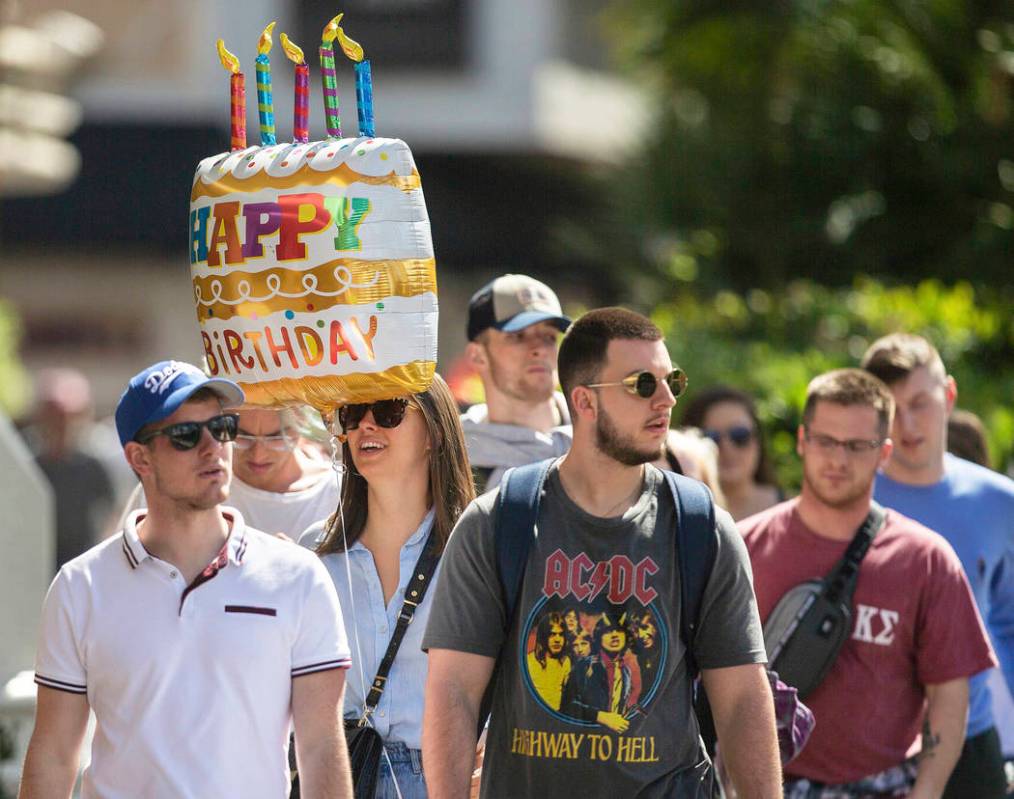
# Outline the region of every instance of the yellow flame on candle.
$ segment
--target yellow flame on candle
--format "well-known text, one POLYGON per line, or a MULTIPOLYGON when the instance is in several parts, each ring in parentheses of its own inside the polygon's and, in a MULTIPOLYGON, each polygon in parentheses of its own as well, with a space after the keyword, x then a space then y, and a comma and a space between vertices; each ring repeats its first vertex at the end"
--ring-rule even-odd
POLYGON ((266 26, 259 39, 257 50, 259 55, 265 55, 270 52, 272 45, 272 38, 271 34, 276 24, 277 23, 273 21, 266 26))
POLYGON ((240 70, 240 63, 236 56, 226 49, 223 39, 219 38, 216 43, 218 54, 223 67, 233 74, 238 74, 240 70))
POLYGON ((364 56, 364 51, 361 45, 347 36, 340 26, 337 30, 337 35, 341 48, 346 56, 354 62, 359 62, 363 60, 364 56))
POLYGON ((338 25, 343 17, 343 13, 340 13, 335 17, 326 25, 322 34, 322 42, 329 45, 333 42, 338 33, 338 25))
POLYGON ((281 32, 280 39, 281 46, 287 57, 292 61, 298 65, 305 63, 304 54, 301 48, 290 40, 285 32, 281 32))

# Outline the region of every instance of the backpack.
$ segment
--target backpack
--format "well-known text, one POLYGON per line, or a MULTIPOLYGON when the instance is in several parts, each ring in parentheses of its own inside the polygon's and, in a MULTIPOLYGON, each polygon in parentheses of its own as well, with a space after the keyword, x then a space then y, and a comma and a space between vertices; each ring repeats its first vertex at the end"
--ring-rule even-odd
MULTIPOLYGON (((688 673, 693 680, 700 674, 693 647, 706 583, 717 557, 714 505, 709 489, 702 483, 665 470, 666 481, 674 499, 677 527, 677 557, 680 574, 681 606, 680 636, 685 648, 688 673)), ((497 570, 505 609, 506 633, 513 627, 529 553, 537 533, 536 525, 543 486, 554 458, 507 470, 502 478, 494 522, 494 539, 497 570)), ((703 687, 698 683, 697 700, 691 694, 691 703, 695 705, 702 737, 709 753, 713 755, 715 736, 713 722, 703 687)), ((479 735, 489 716, 494 689, 501 669, 499 657, 482 700, 479 716, 479 735)))
MULTIPOLYGON (((681 614, 680 635, 685 647, 689 673, 696 678, 699 672, 692 644, 697 628, 706 582, 712 571, 717 554, 714 505, 709 489, 703 483, 665 470, 666 481, 673 496, 676 510, 678 567, 681 575, 681 614)), ((537 534, 536 525, 543 486, 554 458, 507 470, 501 482, 499 499, 494 522, 494 534, 497 569, 506 611, 507 630, 512 626, 521 589, 529 552, 537 534)))

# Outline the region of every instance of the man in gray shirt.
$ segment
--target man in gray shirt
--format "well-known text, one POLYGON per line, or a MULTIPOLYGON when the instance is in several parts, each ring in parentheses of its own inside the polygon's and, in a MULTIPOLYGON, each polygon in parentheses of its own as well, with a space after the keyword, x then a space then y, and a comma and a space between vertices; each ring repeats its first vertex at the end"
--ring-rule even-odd
MULTIPOLYGON (((550 469, 539 508, 538 534, 529 554, 516 612, 510 615, 500 588, 493 531, 498 491, 479 498, 464 512, 447 547, 423 647, 429 650, 423 748, 431 799, 459 799, 467 795, 481 699, 497 665, 481 792, 484 799, 563 795, 663 797, 712 797, 714 776, 699 735, 680 624, 680 580, 675 549, 676 509, 662 473, 650 464, 661 453, 675 399, 685 385, 683 373, 673 367, 659 329, 641 315, 613 307, 590 312, 572 326, 560 346, 560 377, 574 423, 574 447, 550 469), (573 618, 577 621, 565 630, 567 658, 537 658, 537 630, 546 616, 573 618), (638 656, 647 639, 638 632, 650 616, 653 669, 642 669, 638 656), (591 647, 573 648, 573 639, 587 636, 591 647)), ((728 514, 717 510, 717 556, 705 590, 692 646, 712 707, 725 761, 740 797, 780 797, 780 771, 772 701, 763 665, 766 658, 746 550, 728 514)))
POLYGON ((570 319, 563 315, 558 298, 548 286, 525 275, 506 274, 497 278, 478 290, 469 301, 466 357, 482 381, 486 402, 472 406, 462 415, 461 419, 478 494, 495 487, 507 468, 561 455, 569 449, 571 438, 570 418, 562 395, 554 392, 557 380, 557 340, 570 324, 570 319))

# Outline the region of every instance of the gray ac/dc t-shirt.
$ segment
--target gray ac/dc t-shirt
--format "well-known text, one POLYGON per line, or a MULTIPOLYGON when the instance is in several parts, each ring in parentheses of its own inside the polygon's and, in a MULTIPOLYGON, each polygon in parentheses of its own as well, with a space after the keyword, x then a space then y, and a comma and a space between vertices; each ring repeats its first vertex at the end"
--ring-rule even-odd
MULTIPOLYGON (((499 491, 489 492, 472 503, 462 515, 447 545, 423 646, 500 657, 501 673, 495 687, 482 779, 482 799, 515 799, 522 796, 710 797, 710 770, 692 710, 680 625, 680 588, 675 545, 675 507, 662 473, 649 465, 641 497, 622 517, 598 518, 583 511, 566 496, 555 465, 548 476, 540 506, 537 541, 530 552, 514 623, 505 640, 506 612, 498 579, 492 524, 499 491)), ((706 587, 694 649, 699 665, 706 669, 766 662, 747 551, 728 513, 718 510, 718 557, 706 587)))

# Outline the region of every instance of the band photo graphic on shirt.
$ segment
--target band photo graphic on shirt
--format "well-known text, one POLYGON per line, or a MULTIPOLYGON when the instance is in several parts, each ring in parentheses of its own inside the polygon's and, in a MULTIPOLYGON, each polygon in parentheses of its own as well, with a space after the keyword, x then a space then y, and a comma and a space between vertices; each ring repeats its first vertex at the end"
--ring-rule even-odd
POLYGON ((633 588, 636 572, 644 572, 641 581, 658 570, 648 558, 636 567, 632 564, 609 564, 628 575, 615 591, 616 580, 590 580, 593 587, 581 598, 553 583, 553 575, 559 572, 550 561, 564 556, 559 550, 548 558, 544 594, 527 616, 520 640, 521 673, 528 691, 545 711, 560 721, 584 727, 602 729, 622 734, 637 715, 646 716, 661 683, 669 648, 667 626, 657 610, 654 590, 641 594, 649 603, 639 602, 633 588))

